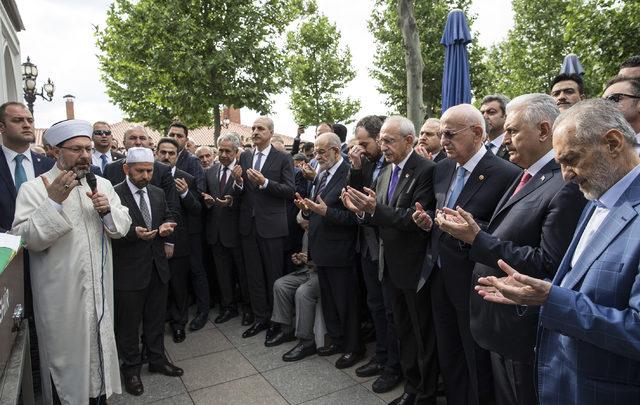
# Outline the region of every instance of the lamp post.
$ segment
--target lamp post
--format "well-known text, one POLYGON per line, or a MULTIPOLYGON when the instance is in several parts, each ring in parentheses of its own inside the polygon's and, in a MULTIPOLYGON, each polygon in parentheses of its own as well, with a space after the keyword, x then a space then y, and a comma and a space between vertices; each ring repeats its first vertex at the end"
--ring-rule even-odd
POLYGON ((27 57, 27 61, 22 64, 22 72, 24 96, 30 111, 33 115, 33 104, 36 100, 36 96, 39 96, 43 99, 50 102, 52 99, 55 88, 54 84, 49 77, 47 81, 38 93, 36 89, 36 81, 38 74, 37 66, 31 62, 29 57, 27 57))

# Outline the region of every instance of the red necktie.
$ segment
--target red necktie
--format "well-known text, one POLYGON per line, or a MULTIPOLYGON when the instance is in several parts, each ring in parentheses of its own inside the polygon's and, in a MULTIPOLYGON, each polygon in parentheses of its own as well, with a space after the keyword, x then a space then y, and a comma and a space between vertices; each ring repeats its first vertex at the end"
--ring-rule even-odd
POLYGON ((516 195, 526 184, 532 177, 529 172, 528 172, 525 170, 521 179, 517 187, 512 195, 512 197, 516 195))
POLYGON ((223 193, 226 185, 227 179, 227 171, 228 167, 227 166, 223 166, 223 170, 221 179, 220 180, 219 185, 220 193, 223 193))

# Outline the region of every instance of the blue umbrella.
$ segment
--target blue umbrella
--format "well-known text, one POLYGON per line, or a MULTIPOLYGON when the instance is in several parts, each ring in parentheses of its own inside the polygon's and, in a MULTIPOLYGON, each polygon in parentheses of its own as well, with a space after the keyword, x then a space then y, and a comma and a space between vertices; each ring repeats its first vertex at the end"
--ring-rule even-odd
POLYGON ((440 42, 445 48, 445 60, 442 85, 442 114, 451 106, 471 102, 471 95, 468 54, 466 46, 472 39, 465 15, 462 10, 454 9, 449 13, 443 35, 440 42))
POLYGON ((576 74, 583 75, 585 72, 579 60, 577 55, 573 54, 569 54, 565 56, 560 72, 562 74, 576 74))

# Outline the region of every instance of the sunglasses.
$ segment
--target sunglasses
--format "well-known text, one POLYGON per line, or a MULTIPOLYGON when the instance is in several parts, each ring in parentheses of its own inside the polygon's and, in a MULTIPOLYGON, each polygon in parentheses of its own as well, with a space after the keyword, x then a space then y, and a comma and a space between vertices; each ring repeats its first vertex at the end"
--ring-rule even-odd
POLYGON ((620 100, 624 97, 626 97, 636 99, 640 99, 640 96, 633 95, 622 93, 614 93, 606 97, 604 97, 605 99, 613 102, 616 103, 620 102, 620 100))
POLYGON ((94 130, 93 133, 93 135, 98 136, 109 136, 113 133, 109 130, 94 130))

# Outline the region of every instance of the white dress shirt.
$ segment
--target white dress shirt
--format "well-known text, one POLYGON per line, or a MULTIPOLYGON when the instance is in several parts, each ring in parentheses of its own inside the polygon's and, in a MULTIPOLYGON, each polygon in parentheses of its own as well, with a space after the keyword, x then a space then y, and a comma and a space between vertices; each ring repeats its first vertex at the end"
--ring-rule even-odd
MULTIPOLYGON (((35 172, 31 152, 28 148, 23 154, 25 157, 22 162, 22 165, 25 171, 27 177, 27 181, 31 180, 35 178, 35 172)), ((4 154, 13 180, 15 185, 15 173, 16 163, 15 158, 19 153, 12 150, 3 145, 2 146, 2 150, 4 154)))
MULTIPOLYGON (((481 147, 463 166, 466 170, 463 182, 466 185, 467 180, 469 179, 472 172, 475 168, 481 159, 483 158, 487 151, 485 147, 481 147)), ((453 187, 455 183, 455 174, 453 180, 451 183, 448 190, 447 195, 444 206, 447 206, 448 201, 450 197, 453 187)), ((456 173, 460 165, 461 164, 456 164, 456 173)))
MULTIPOLYGON (((325 171, 328 173, 328 174, 327 178, 325 182, 325 188, 335 173, 342 163, 343 159, 339 153, 339 159, 332 167, 325 171)), ((311 191, 311 195, 313 196, 315 195, 315 191, 316 185, 314 184, 312 189, 311 191)), ((319 175, 323 175, 324 171, 319 175)))
POLYGON ((524 171, 529 173, 533 177, 545 166, 552 160, 553 160, 556 152, 552 149, 549 151, 537 161, 524 171))
MULTIPOLYGON (((92 153, 92 164, 97 167, 102 168, 102 161, 101 157, 103 153, 95 149, 94 149, 92 153)), ((107 157, 107 164, 113 162, 113 157, 110 150, 103 154, 107 157)))
MULTIPOLYGON (((234 168, 236 165, 236 161, 235 159, 227 166, 227 183, 232 176, 232 172, 234 168)), ((224 170, 223 170, 225 166, 221 163, 220 162, 219 178, 219 182, 222 178, 222 177, 224 170)))
POLYGON ((127 184, 130 190, 133 195, 135 201, 140 209, 140 196, 137 192, 140 190, 145 190, 143 196, 147 205, 148 210, 151 221, 153 221, 152 212, 150 201, 147 188, 145 187, 141 189, 131 182, 128 176, 126 178, 127 184))
POLYGON ((502 133, 502 134, 494 139, 495 140, 489 141, 487 138, 487 142, 486 145, 491 149, 489 150, 496 155, 503 142, 506 133, 502 133))
MULTIPOLYGON (((272 146, 270 143, 264 150, 260 151, 256 148, 254 151, 252 163, 252 168, 254 168, 257 161, 258 155, 258 153, 261 153, 262 155, 259 168, 258 167, 258 171, 262 172, 262 169, 267 158, 271 150, 272 146)), ((265 178, 265 181, 263 185, 259 186, 260 189, 265 189, 268 185, 269 179, 265 178)))

